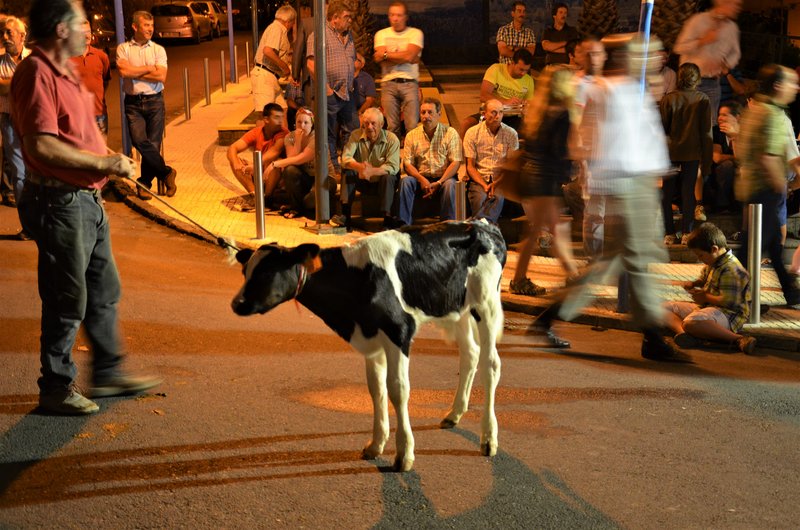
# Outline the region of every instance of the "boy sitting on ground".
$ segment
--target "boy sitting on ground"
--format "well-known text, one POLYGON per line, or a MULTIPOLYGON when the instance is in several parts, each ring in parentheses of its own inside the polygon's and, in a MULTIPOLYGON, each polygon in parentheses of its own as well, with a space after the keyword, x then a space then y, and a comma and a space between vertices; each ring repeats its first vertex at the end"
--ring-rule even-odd
POLYGON ((727 247, 726 239, 722 231, 711 223, 703 223, 689 235, 687 245, 705 266, 697 280, 684 284, 684 288, 690 293, 694 302, 667 302, 667 326, 676 334, 674 340, 677 346, 684 348, 699 346, 699 339, 726 343, 750 355, 756 346, 756 338, 738 334, 750 315, 750 292, 749 275, 738 260, 727 247))

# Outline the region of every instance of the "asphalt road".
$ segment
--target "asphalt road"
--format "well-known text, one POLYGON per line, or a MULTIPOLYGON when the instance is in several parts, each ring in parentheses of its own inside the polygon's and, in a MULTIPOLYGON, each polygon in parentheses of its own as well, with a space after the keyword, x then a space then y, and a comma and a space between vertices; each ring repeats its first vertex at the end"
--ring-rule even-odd
MULTIPOLYGON (((124 287, 120 315, 130 371, 161 375, 166 381, 151 394, 137 398, 101 398, 101 413, 87 418, 59 418, 35 414, 39 314, 34 243, 9 240, 18 228, 14 210, 0 206, 0 253, 2 257, 0 325, 0 518, 1 528, 370 528, 796 528, 799 516, 800 365, 788 352, 769 351, 762 358, 716 352, 694 352, 694 366, 663 365, 643 360, 638 353, 639 339, 635 334, 563 324, 559 330, 574 343, 571 350, 560 352, 538 349, 521 333, 528 321, 523 315, 507 314, 507 331, 499 347, 504 369, 497 394, 500 450, 494 459, 479 456, 479 388, 474 391, 472 408, 458 429, 443 432, 436 427, 447 410, 457 381, 457 354, 433 329, 423 329, 412 350, 410 411, 417 447, 414 471, 402 475, 388 471, 395 447, 391 440, 383 460, 366 462, 358 457, 372 425, 363 360, 306 310, 287 303, 265 316, 237 318, 228 306, 241 281, 238 267, 227 265, 220 250, 152 223, 108 198, 115 252, 124 287)), ((87 382, 87 344, 82 337, 74 348, 82 383, 87 382)))

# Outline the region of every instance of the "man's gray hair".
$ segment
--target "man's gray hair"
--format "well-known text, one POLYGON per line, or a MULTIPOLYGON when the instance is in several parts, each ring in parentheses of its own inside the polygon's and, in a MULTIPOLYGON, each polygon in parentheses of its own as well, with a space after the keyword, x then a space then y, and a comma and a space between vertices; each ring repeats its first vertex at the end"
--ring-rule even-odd
POLYGON ((27 28, 26 24, 22 20, 15 16, 7 16, 0 24, 3 27, 7 27, 10 25, 14 25, 21 34, 25 35, 27 32, 27 28))
POLYGON ((370 117, 379 123, 382 128, 384 121, 384 116, 380 109, 376 107, 370 107, 363 111, 362 116, 364 118, 370 117))
POLYGON ((297 14, 295 10, 292 6, 288 5, 284 5, 277 9, 275 16, 275 19, 284 22, 291 22, 296 20, 297 14))
POLYGON ((132 16, 132 23, 138 25, 141 19, 148 20, 148 21, 153 20, 152 14, 148 11, 143 10, 139 10, 134 12, 132 16))

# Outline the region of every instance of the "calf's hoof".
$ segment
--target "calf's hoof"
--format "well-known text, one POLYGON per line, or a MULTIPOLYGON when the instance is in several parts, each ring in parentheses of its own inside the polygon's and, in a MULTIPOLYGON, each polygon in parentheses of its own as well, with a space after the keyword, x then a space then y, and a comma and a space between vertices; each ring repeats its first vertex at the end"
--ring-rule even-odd
POLYGON ((482 442, 480 449, 482 456, 495 456, 497 452, 497 443, 486 442, 482 442))
POLYGON ((450 429, 454 428, 457 424, 457 422, 448 418, 444 418, 440 423, 440 429, 450 429))
POLYGON ((398 455, 395 460, 393 468, 395 472, 405 472, 409 471, 413 468, 414 458, 412 457, 402 457, 398 455))
POLYGON ((375 459, 383 453, 383 445, 379 446, 371 442, 362 449, 362 459, 369 460, 375 459))

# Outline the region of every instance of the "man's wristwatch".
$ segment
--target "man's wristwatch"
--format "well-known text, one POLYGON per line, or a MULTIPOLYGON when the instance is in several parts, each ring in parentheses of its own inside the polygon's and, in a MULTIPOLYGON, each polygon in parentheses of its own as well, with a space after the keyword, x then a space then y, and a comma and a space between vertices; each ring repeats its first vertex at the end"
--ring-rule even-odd
POLYGON ((384 51, 382 58, 384 60, 386 60, 388 55, 388 52, 386 51, 384 51))

